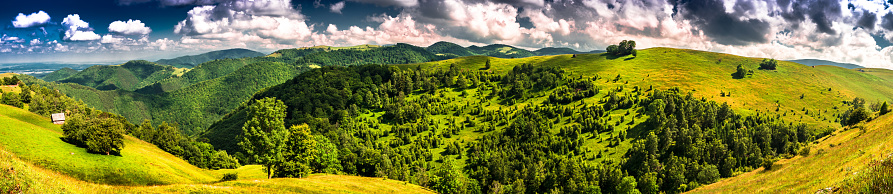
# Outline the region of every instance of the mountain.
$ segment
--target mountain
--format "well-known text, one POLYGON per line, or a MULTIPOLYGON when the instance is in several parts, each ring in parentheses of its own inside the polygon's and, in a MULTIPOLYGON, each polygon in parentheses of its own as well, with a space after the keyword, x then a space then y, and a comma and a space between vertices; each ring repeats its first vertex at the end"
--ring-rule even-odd
POLYGON ((863 66, 853 64, 849 63, 839 63, 831 61, 816 59, 799 59, 797 60, 789 60, 789 61, 802 64, 808 66, 827 65, 840 67, 849 69, 864 68, 863 66))
POLYGON ((92 66, 66 78, 56 81, 60 83, 73 83, 94 88, 101 90, 111 90, 120 89, 128 91, 133 91, 165 78, 175 75, 185 70, 165 65, 161 65, 147 61, 141 60, 137 60, 118 65, 102 65, 92 66))
MULTIPOLYGON (((346 173, 406 180, 433 171, 469 178, 463 184, 486 193, 495 187, 480 186, 518 183, 516 188, 535 192, 560 191, 568 193, 617 193, 619 186, 637 184, 636 189, 671 193, 713 188, 712 183, 744 188, 765 182, 713 183, 717 181, 735 180, 765 166, 772 166, 773 172, 757 174, 768 177, 790 176, 808 169, 808 165, 789 165, 787 158, 821 157, 809 161, 833 158, 820 155, 801 154, 809 150, 841 157, 856 155, 871 159, 893 150, 882 146, 884 134, 870 131, 884 128, 888 115, 865 124, 867 133, 845 128, 840 119, 851 119, 859 97, 869 107, 879 106, 878 102, 893 100, 893 71, 882 70, 862 72, 833 66, 812 67, 780 60, 777 71, 758 70, 761 59, 685 49, 650 48, 641 50, 636 57, 593 54, 538 56, 514 59, 473 56, 420 63, 393 65, 330 66, 310 70, 282 83, 257 92, 198 136, 215 146, 233 152, 242 152, 232 140, 238 137, 248 116, 248 109, 257 99, 276 98, 286 106, 285 127, 307 123, 314 134, 324 136, 338 148, 346 173), (858 134, 867 134, 881 139, 865 142, 875 145, 860 155, 856 143, 831 153, 829 143, 839 143, 858 134), (733 76, 738 65, 755 72, 742 78, 733 76), (791 169, 792 175, 777 175, 785 169, 791 169), (403 171, 399 169, 425 169, 416 171, 403 171), (426 163, 435 167, 418 167, 426 163)), ((804 185, 802 192, 839 184, 836 177, 824 182, 806 184, 800 179, 765 184, 788 188, 795 184, 804 185)), ((847 167, 827 162, 838 166, 807 180, 814 180, 847 167)), ((845 164, 860 168, 866 165, 859 159, 845 164)), ((720 188, 706 193, 731 191, 720 188)), ((437 192, 449 192, 434 186, 437 192)))
MULTIPOLYGON (((28 84, 36 83, 56 89, 97 109, 122 115, 132 122, 137 123, 147 119, 157 126, 162 121, 179 124, 181 130, 190 135, 203 131, 214 122, 237 107, 259 90, 284 82, 303 72, 322 66, 343 66, 369 64, 394 64, 417 63, 439 60, 445 58, 426 51, 422 48, 406 44, 397 44, 393 46, 381 47, 366 46, 345 48, 319 49, 309 52, 294 52, 300 50, 314 50, 312 49, 287 49, 278 51, 268 56, 210 61, 199 65, 185 73, 171 73, 165 75, 171 75, 150 83, 145 79, 139 84, 146 86, 132 91, 130 87, 123 87, 137 84, 118 84, 109 80, 137 80, 121 78, 133 77, 126 73, 113 75, 95 73, 88 74, 84 72, 100 72, 95 70, 85 70, 81 72, 83 78, 76 76, 61 81, 57 84, 50 83, 35 79, 25 79, 28 84), (81 81, 89 78, 103 80, 100 85, 94 81, 81 81), (110 90, 108 85, 119 87, 120 89, 110 90)), ((104 69, 112 67, 90 67, 94 69, 104 69)), ((170 71, 157 71, 161 74, 170 71)))
POLYGON ((193 55, 177 57, 172 59, 163 59, 156 61, 156 63, 170 65, 181 68, 191 68, 196 66, 196 65, 210 61, 222 59, 234 59, 250 57, 255 57, 264 56, 265 54, 258 52, 246 49, 240 49, 231 49, 215 51, 205 53, 197 55, 193 55))
POLYGON ((537 50, 532 53, 534 53, 538 56, 551 55, 572 54, 578 54, 583 53, 569 48, 565 48, 545 47, 547 48, 542 48, 537 50))
POLYGON ((48 118, 17 108, 0 104, 0 133, 0 166, 3 170, 0 181, 0 190, 24 193, 185 193, 197 191, 217 193, 322 193, 345 192, 368 193, 391 193, 396 191, 415 193, 432 193, 422 187, 399 181, 375 178, 340 175, 315 174, 302 179, 288 178, 267 179, 260 165, 249 165, 236 169, 207 170, 198 168, 175 156, 161 150, 156 146, 126 135, 121 156, 105 155, 89 153, 83 148, 64 142, 60 138, 63 131, 60 126, 50 123, 48 118), (234 181, 219 181, 223 175, 228 173, 237 173, 239 179, 234 181))
POLYGON ((66 67, 53 72, 42 77, 43 80, 50 82, 61 80, 67 78, 68 78, 78 73, 79 71, 66 67))
POLYGON ((521 58, 533 56, 555 55, 568 54, 580 54, 582 53, 569 48, 558 48, 552 47, 542 48, 535 51, 531 51, 504 44, 494 44, 481 47, 473 45, 468 47, 463 47, 454 43, 441 41, 427 47, 426 50, 435 54, 450 57, 458 57, 479 55, 503 58, 521 58))

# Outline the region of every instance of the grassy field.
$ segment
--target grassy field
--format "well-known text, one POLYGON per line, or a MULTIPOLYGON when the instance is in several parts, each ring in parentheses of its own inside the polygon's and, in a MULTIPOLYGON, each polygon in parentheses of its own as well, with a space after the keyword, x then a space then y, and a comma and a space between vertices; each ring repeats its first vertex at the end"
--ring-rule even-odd
MULTIPOLYGON (((18 87, 0 86, 0 91, 1 89, 4 93, 7 92, 17 92, 17 93, 21 92, 21 89, 18 87)), ((14 73, 3 73, 1 74, 0 75, 0 79, 7 77, 11 77, 17 75, 14 73)))
POLYGON ((831 136, 817 144, 813 144, 812 154, 804 157, 800 156, 789 159, 782 160, 776 163, 772 170, 766 170, 762 168, 720 181, 692 191, 690 193, 740 193, 747 192, 770 193, 812 193, 818 190, 838 185, 843 181, 861 172, 870 161, 883 159, 893 153, 893 115, 889 114, 879 117, 874 121, 866 124, 863 129, 853 129, 837 131, 831 136))
POLYGON ((0 187, 2 193, 21 191, 28 193, 182 193, 190 192, 215 193, 399 193, 424 193, 429 192, 420 187, 402 182, 377 178, 316 174, 304 179, 266 179, 262 167, 255 165, 244 166, 238 169, 207 170, 198 168, 143 141, 127 136, 121 156, 112 156, 86 153, 85 149, 77 147, 62 141, 60 125, 50 124, 49 119, 20 109, 5 105, 0 105, 0 136, 0 187), (239 181, 218 182, 224 173, 239 173, 239 181))

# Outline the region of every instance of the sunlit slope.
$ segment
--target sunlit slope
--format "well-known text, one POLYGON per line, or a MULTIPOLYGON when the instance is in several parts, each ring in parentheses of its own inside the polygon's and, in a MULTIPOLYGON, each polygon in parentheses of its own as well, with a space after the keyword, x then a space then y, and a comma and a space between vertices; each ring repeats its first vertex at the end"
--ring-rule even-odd
POLYGON ((839 131, 812 148, 812 153, 807 157, 799 156, 777 162, 771 171, 767 171, 762 168, 720 181, 691 191, 691 193, 739 193, 746 192, 773 193, 813 193, 820 189, 837 186, 844 180, 859 173, 873 160, 881 160, 893 152, 893 115, 889 114, 880 117, 864 126, 864 130, 858 129, 852 129, 845 131, 839 131))
POLYGON ((335 175, 314 175, 301 179, 267 179, 261 167, 256 165, 244 166, 238 169, 208 170, 200 169, 143 141, 127 136, 121 156, 110 156, 86 153, 84 149, 61 141, 61 126, 50 123, 48 119, 24 110, 0 104, 0 137, 0 178, 0 191, 16 193, 20 191, 27 193, 189 193, 194 192, 209 193, 431 193, 421 187, 398 181, 375 178, 335 175), (218 182, 223 173, 238 173, 240 178, 238 181, 218 182))
POLYGON ((491 71, 506 72, 521 64, 533 64, 539 66, 559 66, 573 76, 602 76, 606 82, 604 89, 619 87, 631 88, 637 86, 641 88, 667 89, 677 87, 684 91, 691 91, 694 97, 701 97, 721 103, 726 102, 743 113, 752 113, 756 110, 776 112, 789 122, 802 122, 823 127, 839 127, 833 115, 846 111, 842 101, 860 97, 870 102, 881 101, 890 101, 893 96, 893 71, 880 69, 865 69, 861 71, 831 66, 806 66, 791 62, 779 61, 777 70, 758 70, 762 58, 751 58, 719 53, 681 49, 663 48, 651 48, 638 51, 638 57, 629 56, 617 57, 605 54, 585 54, 530 57, 517 59, 507 59, 477 56, 460 58, 426 63, 400 65, 405 68, 415 68, 420 65, 424 68, 436 67, 447 68, 453 64, 465 69, 484 69, 487 59, 491 62, 491 71), (738 64, 742 64, 746 68, 755 72, 751 78, 736 79, 732 76, 738 64), (617 83, 612 81, 619 76, 617 83), (723 93, 731 95, 723 97, 723 93))
POLYGON ((218 175, 198 168, 189 164, 185 161, 161 150, 153 145, 129 136, 125 137, 125 147, 121 152, 121 156, 111 156, 87 153, 84 148, 80 148, 62 141, 62 131, 59 125, 52 124, 49 119, 17 108, 5 105, 0 105, 0 123, 5 127, 0 127, 0 147, 5 150, 14 154, 23 160, 43 167, 63 173, 80 180, 99 183, 122 185, 151 185, 181 183, 204 183, 219 180, 218 175))
MULTIPOLYGON (((241 179, 237 181, 233 181, 209 184, 177 184, 157 186, 115 186, 92 183, 74 179, 64 174, 33 165, 4 150, 0 149, 0 173, 0 177, 5 177, 10 179, 0 181, 0 192, 5 184, 9 184, 19 189, 8 189, 15 193, 20 192, 27 193, 433 193, 418 186, 394 180, 386 180, 379 178, 373 178, 338 175, 312 175, 306 178, 298 179, 241 179)), ((245 166, 252 170, 260 171, 259 166, 245 166)))

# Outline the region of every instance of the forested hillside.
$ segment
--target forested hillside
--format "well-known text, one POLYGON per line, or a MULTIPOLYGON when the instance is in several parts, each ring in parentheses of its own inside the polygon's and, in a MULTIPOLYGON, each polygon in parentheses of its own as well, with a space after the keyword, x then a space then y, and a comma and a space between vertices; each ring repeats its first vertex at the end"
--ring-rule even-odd
MULTIPOLYGON (((424 63, 390 66, 371 65, 314 69, 282 84, 260 91, 201 135, 216 147, 233 152, 244 152, 238 142, 255 100, 275 98, 282 101, 285 128, 306 123, 316 142, 326 142, 326 162, 308 161, 313 170, 334 169, 338 172, 403 180, 445 193, 487 193, 496 191, 530 193, 610 193, 638 191, 643 193, 684 192, 756 169, 773 166, 775 161, 808 153, 822 139, 843 126, 869 119, 883 113, 882 102, 891 100, 893 74, 887 70, 867 69, 856 71, 830 66, 811 67, 789 62, 778 62, 774 70, 759 69, 764 60, 709 52, 662 48, 640 50, 636 56, 620 56, 608 54, 584 54, 504 59, 476 56, 424 63), (741 68, 748 75, 736 77, 741 68)), ((241 161, 253 162, 246 155, 241 161)), ((289 176, 288 170, 278 176, 289 176)))
POLYGON ((168 77, 175 75, 179 70, 171 66, 161 65, 146 61, 138 60, 140 61, 132 61, 119 65, 104 66, 100 65, 90 67, 66 78, 56 81, 60 83, 73 83, 94 88, 101 90, 114 90, 119 89, 129 91, 133 91, 168 77))
POLYGON ((42 77, 40 78, 46 81, 51 82, 61 80, 72 76, 79 72, 78 71, 70 68, 66 67, 53 72, 42 77))
POLYGON ((246 49, 229 49, 225 50, 214 51, 197 55, 184 56, 178 57, 171 59, 162 59, 155 62, 161 64, 169 65, 181 68, 191 68, 196 66, 202 63, 214 60, 223 59, 234 59, 250 57, 255 57, 264 56, 265 54, 258 52, 246 49))
MULTIPOLYGON (((282 83, 313 67, 326 66, 341 66, 377 63, 417 63, 443 59, 419 47, 405 44, 398 45, 383 47, 362 47, 338 49, 317 50, 310 52, 297 52, 291 49, 279 51, 267 56, 249 58, 213 60, 199 65, 185 73, 164 78, 133 91, 120 89, 116 90, 106 90, 102 87, 94 88, 67 82, 77 76, 55 83, 50 83, 35 79, 25 79, 27 83, 36 83, 57 89, 70 96, 98 109, 122 115, 132 122, 138 122, 148 119, 156 126, 162 122, 177 123, 184 132, 192 134, 202 131, 224 115, 234 109, 261 89, 282 83)), ((104 76, 100 73, 95 73, 84 78, 112 77, 102 83, 119 83, 113 81, 122 79, 118 76, 104 76)), ((159 75, 167 70, 162 69, 151 75, 159 75)), ((141 64, 150 62, 134 61, 129 63, 141 64)), ((102 72, 106 71, 85 70, 81 72, 102 72)), ((117 66, 94 68, 101 69, 117 67, 117 66)), ((145 81, 156 76, 150 76, 145 81)))
POLYGON ((580 54, 582 53, 569 48, 556 48, 552 47, 542 48, 535 51, 531 51, 507 45, 498 44, 488 45, 483 47, 479 47, 474 45, 467 47, 463 47, 454 43, 441 41, 433 44, 426 48, 426 50, 435 54, 450 57, 456 57, 480 55, 503 58, 521 58, 533 56, 558 55, 567 54, 580 54))

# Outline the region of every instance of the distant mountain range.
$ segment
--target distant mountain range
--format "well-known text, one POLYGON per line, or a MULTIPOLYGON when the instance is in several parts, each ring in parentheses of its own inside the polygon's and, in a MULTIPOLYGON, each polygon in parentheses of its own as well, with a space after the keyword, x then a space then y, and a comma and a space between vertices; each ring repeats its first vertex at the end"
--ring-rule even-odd
POLYGON ((194 67, 199 64, 210 61, 220 59, 233 59, 249 57, 256 57, 263 56, 266 54, 246 49, 229 49, 225 50, 214 51, 197 55, 183 56, 171 59, 162 59, 155 62, 159 64, 170 65, 175 67, 184 68, 190 68, 194 67))
POLYGON ((556 55, 567 54, 601 53, 605 51, 597 50, 586 52, 581 52, 568 48, 562 48, 548 47, 539 49, 535 51, 531 51, 503 44, 494 44, 481 47, 473 45, 468 47, 463 47, 457 44, 449 42, 442 41, 433 44, 427 47, 426 50, 435 54, 451 57, 456 57, 480 55, 503 58, 520 58, 534 56, 556 55))
POLYGON ((864 68, 866 68, 862 66, 849 63, 840 63, 831 61, 816 59, 799 59, 795 60, 790 60, 788 61, 798 63, 809 66, 826 65, 835 66, 849 69, 864 68))

